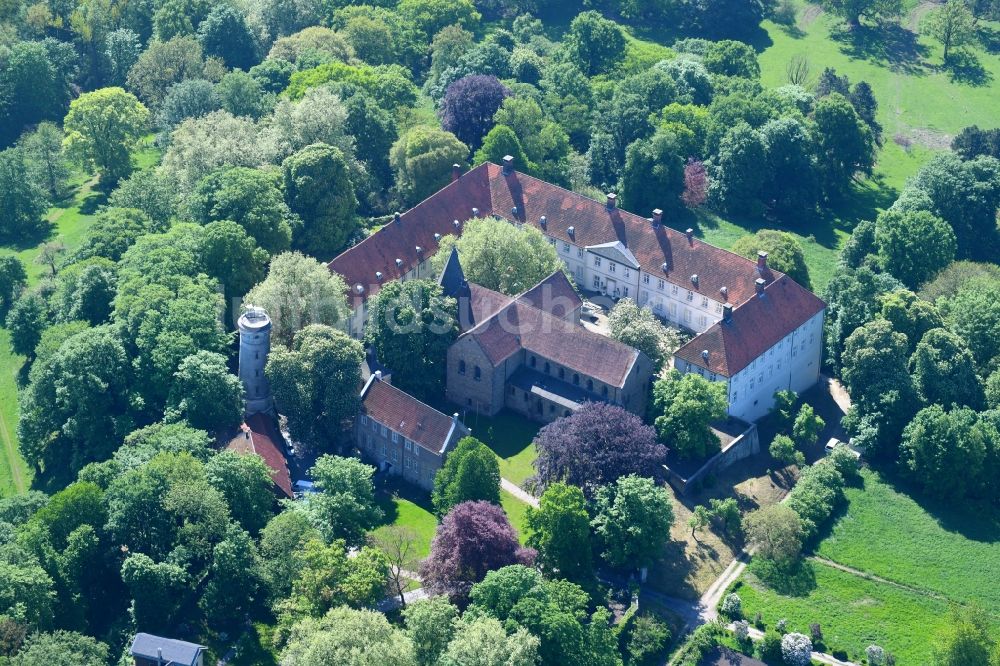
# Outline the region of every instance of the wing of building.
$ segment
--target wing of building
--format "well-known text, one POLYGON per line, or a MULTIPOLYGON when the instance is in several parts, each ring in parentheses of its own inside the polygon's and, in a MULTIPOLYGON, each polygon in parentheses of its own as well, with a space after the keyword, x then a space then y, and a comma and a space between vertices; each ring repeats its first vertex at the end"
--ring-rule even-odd
MULTIPOLYGON (((349 286, 352 309, 351 334, 360 338, 367 313, 365 302, 389 280, 431 277, 430 261, 444 235, 461 235, 464 220, 489 216, 501 223, 534 226, 554 247, 579 288, 615 299, 629 297, 670 323, 693 332, 696 336, 675 354, 675 367, 684 372, 695 372, 727 384, 731 415, 751 422, 769 410, 775 390, 790 388, 799 392, 815 383, 819 376, 825 304, 805 288, 769 266, 763 252, 755 262, 697 239, 690 229, 683 233, 664 225, 659 209, 647 218, 619 209, 613 193, 600 202, 518 172, 506 158, 504 166, 486 162, 468 172, 330 262, 329 269, 342 275, 349 286)), ((473 298, 474 285, 469 285, 471 303, 492 299, 481 316, 561 320, 560 313, 532 307, 530 292, 508 302, 488 294, 473 298)), ((611 348, 590 348, 584 335, 556 350, 565 355, 590 354, 588 372, 601 365, 616 366, 611 348)), ((514 341, 486 339, 481 335, 484 351, 492 360, 512 352, 514 341)), ((511 385, 532 387, 536 395, 547 390, 535 385, 540 378, 518 377, 511 385)), ((463 338, 476 337, 474 329, 463 327, 463 338)), ((521 340, 521 347, 529 350, 533 342, 521 340)), ((606 376, 608 387, 618 380, 606 376)))

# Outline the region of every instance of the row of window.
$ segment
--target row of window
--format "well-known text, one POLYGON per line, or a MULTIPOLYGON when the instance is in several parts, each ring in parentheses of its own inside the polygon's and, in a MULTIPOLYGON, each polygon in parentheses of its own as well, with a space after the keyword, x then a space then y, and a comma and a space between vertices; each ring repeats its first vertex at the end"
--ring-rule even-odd
MULTIPOLYGON (((465 376, 467 367, 465 360, 460 360, 458 367, 458 373, 465 376)), ((476 365, 473 371, 474 381, 481 381, 481 370, 480 366, 476 365)))
MULTIPOLYGON (((404 470, 412 470, 414 474, 432 479, 436 471, 432 466, 424 465, 420 465, 417 461, 410 458, 404 458, 403 464, 404 470)), ((384 462, 398 463, 398 450, 389 451, 384 443, 381 445, 381 460, 384 462)), ((370 455, 375 456, 378 452, 370 436, 366 436, 363 442, 363 447, 370 455)), ((418 452, 417 446, 413 449, 418 452)))
MULTIPOLYGON (((579 373, 573 372, 571 380, 574 386, 581 386, 581 379, 579 373)), ((528 359, 529 367, 536 369, 538 366, 538 357, 531 355, 528 359)), ((558 366, 556 374, 559 379, 565 381, 566 379, 566 369, 558 366)), ((587 391, 594 392, 594 381, 587 377, 586 383, 587 391)), ((545 361, 543 367, 545 374, 551 374, 552 367, 549 361, 545 361)), ((602 388, 602 395, 607 397, 608 393, 608 388, 605 384, 602 388)))
MULTIPOLYGON (((371 418, 371 427, 373 432, 380 433, 383 438, 389 437, 391 432, 391 439, 393 443, 399 443, 400 438, 402 437, 405 450, 414 452, 414 455, 419 456, 420 451, 420 447, 396 432, 389 429, 384 425, 379 423, 371 418)), ((369 422, 367 415, 361 415, 361 422, 362 426, 367 426, 369 422)), ((383 451, 385 447, 383 444, 383 451)), ((368 438, 370 442, 370 436, 368 438)))

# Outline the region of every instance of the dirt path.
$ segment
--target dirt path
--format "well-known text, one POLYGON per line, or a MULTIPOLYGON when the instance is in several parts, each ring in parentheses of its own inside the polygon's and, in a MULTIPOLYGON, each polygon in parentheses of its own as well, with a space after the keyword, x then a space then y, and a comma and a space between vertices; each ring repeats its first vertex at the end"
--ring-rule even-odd
POLYGON ((509 493, 519 500, 535 508, 539 508, 539 500, 525 491, 508 479, 501 478, 501 488, 509 493))
POLYGON ((824 13, 822 7, 816 4, 809 4, 802 13, 797 22, 797 27, 804 31, 820 16, 824 13))
POLYGON ((914 32, 918 32, 922 19, 927 13, 940 5, 940 3, 928 1, 925 1, 918 4, 910 13, 907 18, 906 23, 907 28, 914 32))
POLYGON ((891 586, 921 595, 944 601, 949 600, 944 596, 928 590, 907 585, 900 583, 844 565, 820 556, 810 556, 808 559, 852 575, 874 582, 891 586))
MULTIPOLYGON (((860 666, 852 662, 839 660, 831 655, 824 653, 813 651, 810 657, 815 661, 828 666, 860 666)), ((762 640, 765 633, 751 626, 748 631, 749 637, 754 641, 762 640)), ((729 630, 733 630, 733 623, 726 626, 729 630)))

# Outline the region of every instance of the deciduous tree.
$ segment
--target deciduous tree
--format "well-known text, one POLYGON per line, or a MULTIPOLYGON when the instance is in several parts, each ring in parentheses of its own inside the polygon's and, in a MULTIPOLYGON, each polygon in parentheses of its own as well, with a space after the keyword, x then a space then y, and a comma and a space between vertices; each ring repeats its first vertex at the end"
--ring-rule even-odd
POLYGON ((571 580, 586 581, 592 574, 590 520, 583 492, 577 487, 562 483, 554 483, 541 495, 539 508, 528 507, 526 522, 528 530, 527 545, 538 551, 537 563, 551 575, 558 575, 571 580))
POLYGON ((44 191, 35 180, 25 177, 29 170, 23 148, 9 148, 0 152, 0 207, 4 212, 0 226, 0 236, 7 241, 22 240, 36 234, 44 229, 46 225, 43 218, 48 205, 44 191))
POLYGON ((654 417, 654 425, 660 440, 678 452, 681 456, 694 458, 707 455, 719 448, 719 439, 710 429, 711 422, 725 417, 728 404, 725 385, 691 373, 682 375, 674 369, 654 384, 651 412, 654 417))
POLYGON ((766 559, 782 564, 788 564, 798 558, 802 545, 803 533, 798 514, 790 508, 781 504, 777 504, 751 512, 743 522, 749 542, 755 546, 757 554, 766 559))
POLYGON ((620 478, 614 483, 598 489, 595 499, 596 516, 593 521, 594 529, 603 546, 602 557, 612 566, 618 568, 632 568, 648 566, 657 560, 665 543, 670 539, 670 528, 673 522, 673 511, 668 493, 651 479, 629 475, 620 478))
POLYGON ((485 444, 473 437, 463 437, 448 455, 444 463, 435 476, 432 496, 435 512, 439 517, 444 517, 455 505, 469 501, 486 501, 500 505, 500 472, 496 456, 485 444))
POLYGON ((331 258, 341 251, 356 229, 355 213, 358 203, 353 190, 346 158, 339 149, 325 144, 312 144, 289 157, 282 163, 285 196, 291 210, 301 218, 302 225, 293 238, 295 247, 322 259, 331 258))
POLYGON ((85 93, 71 103, 69 111, 63 122, 68 153, 88 168, 96 168, 106 183, 113 184, 130 173, 133 167, 131 153, 147 130, 150 112, 131 94, 120 88, 104 88, 89 93, 85 93))
POLYGON ((983 385, 976 373, 975 360, 970 350, 960 337, 942 328, 937 328, 929 331, 922 337, 909 361, 909 366, 917 391, 927 404, 936 404, 948 407, 954 405, 982 409, 984 404, 983 385))
POLYGON ((271 517, 274 504, 274 482, 271 476, 271 470, 258 454, 243 455, 230 451, 221 451, 208 461, 205 468, 208 483, 222 494, 230 508, 233 518, 241 528, 253 535, 258 534, 271 517))
POLYGON ((659 371, 671 354, 680 347, 680 340, 675 330, 665 326, 656 318, 648 307, 640 308, 631 298, 622 298, 612 309, 608 317, 608 327, 611 337, 640 350, 648 356, 653 363, 655 371, 659 371))
POLYGON ((588 11, 577 15, 570 24, 570 28, 563 42, 567 58, 579 66, 580 70, 589 76, 608 72, 625 58, 625 39, 620 27, 614 22, 604 18, 598 11, 588 11))
POLYGON ((494 124, 494 116, 504 100, 511 92, 494 76, 473 74, 459 79, 449 85, 442 102, 441 113, 442 126, 447 131, 452 133, 461 141, 472 149, 478 148, 482 143, 483 138, 494 124))
POLYGON ((875 242, 878 249, 879 261, 883 268, 911 288, 915 288, 934 277, 938 272, 954 260, 957 248, 955 233, 950 226, 941 219, 926 211, 899 212, 891 210, 879 214, 875 227, 875 242))
POLYGON ((745 257, 756 260, 760 251, 768 252, 767 262, 769 266, 786 274, 807 289, 811 288, 811 282, 801 243, 789 233, 782 231, 765 229, 756 232, 755 234, 741 237, 733 244, 732 251, 745 257))
POLYGON ((401 630, 390 624, 383 614, 369 610, 355 610, 342 607, 333 609, 320 619, 307 618, 300 621, 291 628, 286 646, 281 654, 281 663, 302 666, 324 666, 335 663, 345 666, 412 666, 417 663, 414 658, 412 643, 401 630))
POLYGON ((949 58, 949 52, 955 48, 960 48, 976 39, 976 20, 966 3, 959 0, 950 0, 942 6, 931 11, 926 17, 922 27, 925 32, 939 41, 943 47, 943 60, 947 65, 949 58))
POLYGON ((384 285, 369 303, 369 317, 365 332, 365 343, 373 349, 380 360, 393 370, 393 382, 420 397, 427 397, 440 394, 444 386, 447 349, 458 333, 456 299, 443 296, 440 286, 432 280, 421 280, 394 281, 384 285))
POLYGON ((305 500, 299 504, 327 540, 342 539, 352 546, 363 542, 366 531, 374 527, 383 514, 375 499, 372 477, 375 469, 355 458, 346 458, 329 455, 319 457, 309 472, 316 485, 318 492, 309 494, 305 500))
POLYGON ((592 497, 599 488, 629 474, 658 478, 662 473, 662 466, 666 458, 667 449, 656 441, 655 431, 643 423, 639 417, 619 407, 601 402, 587 404, 571 415, 556 420, 541 429, 534 440, 539 455, 535 463, 538 481, 543 487, 556 482, 565 482, 581 487, 587 495, 592 497))
POLYGON ((448 646, 455 632, 458 619, 458 609, 443 596, 438 596, 420 600, 408 606, 403 612, 407 634, 413 643, 416 661, 419 666, 437 666, 440 658, 448 646))
POLYGON ((450 132, 420 125, 408 129, 394 144, 390 152, 390 163, 395 173, 397 187, 406 202, 412 204, 417 203, 449 182, 452 164, 465 162, 470 148, 450 132))

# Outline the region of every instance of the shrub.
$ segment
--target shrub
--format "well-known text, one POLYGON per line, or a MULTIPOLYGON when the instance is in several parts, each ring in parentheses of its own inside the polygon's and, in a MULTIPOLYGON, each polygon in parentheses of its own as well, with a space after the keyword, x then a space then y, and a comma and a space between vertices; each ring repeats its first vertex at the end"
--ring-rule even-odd
POLYGON ((808 636, 798 633, 791 633, 784 636, 781 640, 781 651, 784 662, 789 666, 809 666, 811 660, 812 644, 808 636))
POLYGON ((734 622, 734 634, 739 641, 743 643, 749 640, 749 623, 744 620, 739 620, 734 622))
POLYGON ((729 594, 724 598, 720 608, 720 612, 728 617, 739 618, 742 612, 742 604, 741 599, 737 593, 734 592, 729 594))
POLYGON ((865 653, 869 666, 884 666, 886 655, 884 649, 877 645, 871 645, 866 648, 865 653))
POLYGON ((767 631, 762 639, 757 645, 757 654, 759 658, 769 664, 773 664, 780 663, 782 656, 782 637, 777 631, 767 631))
POLYGON ((820 461, 802 471, 799 481, 789 494, 787 505, 800 516, 803 530, 807 541, 816 536, 821 525, 827 521, 836 507, 843 499, 844 478, 835 466, 824 461, 820 461))

